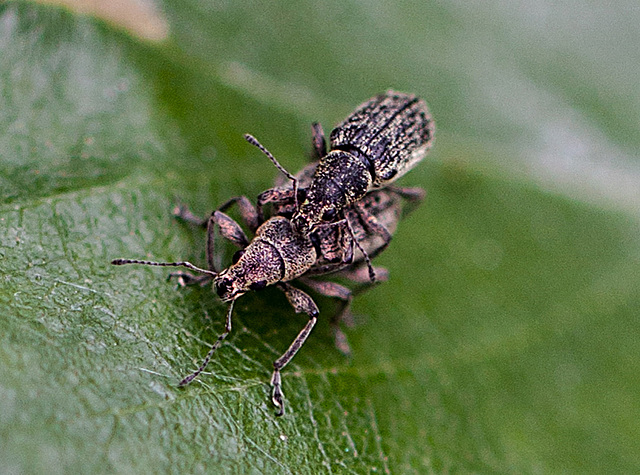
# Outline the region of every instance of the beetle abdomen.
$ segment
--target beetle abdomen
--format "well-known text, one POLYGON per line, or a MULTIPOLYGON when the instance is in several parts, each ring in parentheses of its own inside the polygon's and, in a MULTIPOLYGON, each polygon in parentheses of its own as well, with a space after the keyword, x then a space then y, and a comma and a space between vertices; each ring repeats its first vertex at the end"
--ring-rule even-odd
POLYGON ((394 91, 388 91, 362 104, 348 117, 332 131, 330 137, 331 149, 344 150, 361 154, 372 172, 373 186, 378 187, 389 183, 402 176, 423 159, 432 145, 435 128, 433 120, 424 101, 415 96, 394 91))

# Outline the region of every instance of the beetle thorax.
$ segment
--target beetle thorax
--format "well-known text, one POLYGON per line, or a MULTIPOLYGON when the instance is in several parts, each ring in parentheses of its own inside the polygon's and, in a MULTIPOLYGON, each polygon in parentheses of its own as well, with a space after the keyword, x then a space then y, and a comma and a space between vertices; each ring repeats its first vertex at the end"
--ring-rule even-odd
POLYGON ((315 250, 309 238, 294 233, 290 221, 282 217, 274 217, 263 224, 257 231, 255 237, 247 247, 241 251, 238 260, 228 268, 220 272, 214 280, 214 285, 218 294, 223 301, 232 301, 250 290, 259 290, 267 286, 294 279, 305 273, 314 263, 316 259, 315 250))
POLYGON ((333 222, 344 208, 363 198, 371 187, 373 178, 365 163, 357 155, 341 150, 337 150, 329 153, 318 165, 315 172, 312 184, 308 190, 306 199, 292 218, 294 229, 301 234, 307 234, 319 224, 333 222))

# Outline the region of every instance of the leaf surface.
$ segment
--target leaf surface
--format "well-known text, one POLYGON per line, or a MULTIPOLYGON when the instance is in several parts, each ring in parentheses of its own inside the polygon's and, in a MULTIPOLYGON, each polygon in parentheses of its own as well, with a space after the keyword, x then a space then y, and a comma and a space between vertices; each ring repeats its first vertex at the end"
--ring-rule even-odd
MULTIPOLYGON (((635 83, 638 34, 622 5, 570 16, 567 2, 528 12, 513 12, 492 1, 479 12, 461 4, 304 2, 297 6, 186 1, 162 4, 171 36, 163 43, 150 44, 97 19, 31 3, 5 3, 0 8, 0 287, 0 468, 6 473, 203 472, 259 473, 632 472, 640 468, 637 434, 640 430, 639 291, 637 124, 640 102, 635 83), (310 122, 320 120, 327 131, 364 99, 390 87, 424 96, 439 125, 434 153, 400 183, 428 189, 427 201, 401 224, 391 246, 377 261, 391 271, 391 280, 354 299, 357 327, 346 330, 355 355, 349 363, 335 350, 327 320, 323 318, 283 376, 289 412, 275 419, 268 386, 272 364, 306 322, 275 289, 244 296, 236 305, 233 331, 200 378, 184 390, 176 383, 196 367, 224 326, 225 307, 208 288, 176 289, 163 269, 109 266, 114 257, 204 262, 204 234, 172 220, 171 209, 182 202, 203 216, 234 195, 251 197, 270 186, 277 174, 266 158, 241 138, 246 131, 256 136, 293 172, 304 164, 310 147, 310 122), (599 26, 588 22, 588 13, 602 16, 599 26), (569 32, 582 27, 579 40, 569 32), (610 82, 606 70, 619 72, 610 82)), ((318 297, 321 315, 331 315, 335 302, 318 297)))

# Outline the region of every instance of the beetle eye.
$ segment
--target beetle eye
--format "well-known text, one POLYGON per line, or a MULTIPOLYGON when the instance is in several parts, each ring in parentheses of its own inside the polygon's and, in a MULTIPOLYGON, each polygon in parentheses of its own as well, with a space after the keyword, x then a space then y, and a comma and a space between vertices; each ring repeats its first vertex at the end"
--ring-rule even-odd
POLYGON ((239 251, 235 252, 232 258, 232 262, 233 264, 237 263, 240 258, 241 258, 245 251, 243 250, 237 250, 239 251))
POLYGON ((216 291, 219 297, 223 297, 228 292, 231 285, 231 280, 227 279, 224 279, 216 283, 216 291))
POLYGON ((332 208, 325 210, 321 217, 322 221, 329 222, 335 219, 336 215, 336 210, 332 208))
POLYGON ((264 281, 260 281, 252 283, 249 287, 250 289, 255 291, 264 289, 266 287, 267 283, 267 282, 263 280, 264 281))

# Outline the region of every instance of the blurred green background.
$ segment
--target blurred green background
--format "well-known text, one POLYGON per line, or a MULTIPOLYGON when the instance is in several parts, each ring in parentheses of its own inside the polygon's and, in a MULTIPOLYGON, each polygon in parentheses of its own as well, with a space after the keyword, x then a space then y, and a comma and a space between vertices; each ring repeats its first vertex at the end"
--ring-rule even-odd
MULTIPOLYGON (((640 254, 639 229, 640 9, 635 2, 548 2, 371 1, 231 2, 220 0, 187 0, 150 4, 123 1, 92 14, 77 14, 81 0, 68 8, 25 2, 2 2, 0 8, 0 473, 122 472, 337 473, 637 473, 640 469, 640 254), (253 196, 271 185, 277 170, 241 137, 252 132, 293 172, 304 164, 310 148, 310 122, 319 120, 327 131, 364 100, 388 87, 414 93, 427 99, 438 126, 434 152, 399 184, 427 188, 427 200, 402 223, 390 247, 377 261, 391 271, 391 280, 354 300, 359 325, 347 331, 355 357, 348 363, 335 348, 325 319, 283 375, 289 413, 277 420, 267 394, 271 365, 305 322, 277 291, 267 290, 238 300, 232 333, 199 381, 182 390, 175 383, 194 368, 223 327, 225 308, 208 289, 175 289, 161 269, 108 266, 115 256, 204 263, 204 235, 172 220, 171 207, 180 200, 203 215, 233 195, 253 196)), ((318 297, 322 314, 330 315, 336 303, 318 297)))

